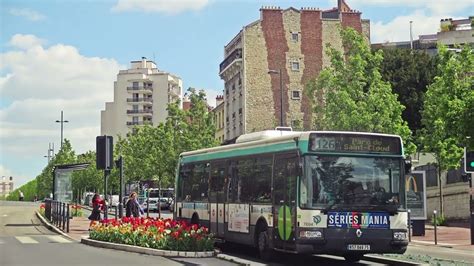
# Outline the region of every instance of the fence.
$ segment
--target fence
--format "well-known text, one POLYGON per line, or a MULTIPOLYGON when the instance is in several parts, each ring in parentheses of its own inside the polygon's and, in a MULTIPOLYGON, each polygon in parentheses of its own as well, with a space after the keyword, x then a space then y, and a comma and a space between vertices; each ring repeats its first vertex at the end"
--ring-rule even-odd
POLYGON ((61 229, 65 232, 69 232, 69 221, 72 217, 70 215, 70 204, 68 203, 60 202, 55 200, 51 200, 47 199, 45 202, 45 215, 46 217, 52 224, 61 229))

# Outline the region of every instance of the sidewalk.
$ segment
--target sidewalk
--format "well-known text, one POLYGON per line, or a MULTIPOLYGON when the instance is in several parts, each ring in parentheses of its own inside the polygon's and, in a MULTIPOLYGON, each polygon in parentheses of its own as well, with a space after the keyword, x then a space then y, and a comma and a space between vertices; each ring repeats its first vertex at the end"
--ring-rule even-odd
MULTIPOLYGON (((471 245, 470 232, 470 227, 461 226, 437 226, 437 238, 438 246, 443 247, 447 247, 455 249, 465 250, 469 250, 474 252, 474 245, 471 245)), ((425 236, 412 236, 412 241, 409 245, 417 245, 434 246, 434 226, 430 225, 425 225, 425 236)))
POLYGON ((70 220, 70 228, 69 233, 65 233, 67 234, 73 239, 77 241, 81 241, 82 236, 88 236, 89 234, 89 230, 88 232, 90 222, 87 217, 72 217, 74 218, 70 220))

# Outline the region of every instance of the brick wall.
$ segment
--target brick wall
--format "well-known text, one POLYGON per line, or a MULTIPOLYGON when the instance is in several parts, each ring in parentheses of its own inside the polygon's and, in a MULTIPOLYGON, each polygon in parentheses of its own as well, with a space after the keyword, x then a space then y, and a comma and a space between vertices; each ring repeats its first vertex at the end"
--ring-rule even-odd
MULTIPOLYGON (((301 51, 304 56, 305 62, 305 67, 301 81, 302 85, 305 86, 308 81, 316 77, 322 69, 323 59, 323 41, 322 30, 321 11, 317 10, 301 10, 301 51)), ((301 107, 301 111, 304 115, 303 124, 305 130, 309 130, 312 128, 311 117, 312 112, 310 99, 304 95, 303 95, 301 107)))
MULTIPOLYGON (((289 50, 284 31, 282 9, 262 9, 262 19, 261 23, 267 51, 267 55, 268 69, 275 70, 280 70, 281 72, 283 87, 283 106, 284 110, 288 110, 288 100, 287 93, 289 82, 289 78, 286 67, 286 54, 289 50)), ((280 121, 280 112, 281 108, 280 104, 280 84, 279 75, 273 74, 271 77, 271 85, 273 97, 273 102, 279 104, 275 104, 274 113, 276 121, 280 121)), ((283 117, 283 124, 287 125, 285 114, 283 117)))
POLYGON ((363 33, 362 32, 361 13, 355 12, 343 12, 345 13, 341 13, 342 26, 345 28, 347 27, 351 27, 358 31, 359 33, 363 33))

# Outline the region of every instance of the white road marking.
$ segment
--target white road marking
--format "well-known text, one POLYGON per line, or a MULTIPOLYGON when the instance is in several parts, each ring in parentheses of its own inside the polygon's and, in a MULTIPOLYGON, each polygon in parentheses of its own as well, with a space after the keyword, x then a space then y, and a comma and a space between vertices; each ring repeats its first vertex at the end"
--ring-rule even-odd
POLYGON ((30 237, 22 236, 18 236, 14 238, 18 239, 17 240, 23 244, 36 244, 39 242, 30 237))
POLYGON ((71 243, 72 241, 65 238, 61 236, 48 236, 49 239, 57 243, 71 243))

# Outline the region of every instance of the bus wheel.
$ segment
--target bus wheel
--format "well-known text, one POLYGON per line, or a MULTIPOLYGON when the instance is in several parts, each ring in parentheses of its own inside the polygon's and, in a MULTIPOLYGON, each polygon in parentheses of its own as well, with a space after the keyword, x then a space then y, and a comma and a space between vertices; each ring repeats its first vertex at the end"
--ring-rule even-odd
POLYGON ((273 257, 274 253, 274 251, 270 248, 269 243, 270 240, 268 234, 267 229, 263 231, 259 232, 257 245, 259 256, 262 260, 268 261, 273 257))
POLYGON ((349 255, 344 255, 345 260, 350 263, 354 263, 360 261, 363 257, 365 255, 361 254, 351 254, 349 255))

